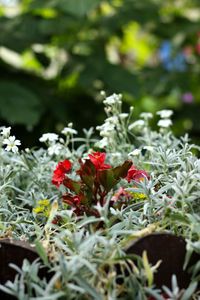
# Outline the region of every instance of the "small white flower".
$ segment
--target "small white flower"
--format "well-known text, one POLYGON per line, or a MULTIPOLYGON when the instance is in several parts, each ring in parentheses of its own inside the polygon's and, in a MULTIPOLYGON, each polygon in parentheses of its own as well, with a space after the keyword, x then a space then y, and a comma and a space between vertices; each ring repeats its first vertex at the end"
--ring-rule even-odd
POLYGON ((162 119, 164 120, 159 120, 159 122, 157 124, 158 126, 167 128, 168 127, 171 125, 172 125, 172 121, 169 119, 162 119))
POLYGON ((15 137, 16 136, 10 136, 10 137, 4 140, 3 139, 3 144, 5 144, 8 146, 4 149, 7 151, 11 151, 15 153, 18 152, 18 148, 17 146, 21 145, 21 144, 20 140, 16 140, 15 137))
POLYGON ((111 105, 117 103, 121 103, 121 101, 122 95, 120 94, 115 94, 114 92, 114 94, 106 98, 103 102, 104 104, 111 105))
POLYGON ((129 125, 128 130, 130 130, 135 127, 141 127, 145 125, 145 124, 144 120, 138 120, 129 125))
POLYGON ((122 113, 120 114, 119 115, 120 119, 124 119, 128 117, 130 115, 127 113, 122 113))
POLYGON ((140 149, 136 149, 134 150, 127 155, 132 156, 136 156, 140 154, 141 152, 141 150, 140 149))
POLYGON ((114 116, 107 118, 105 121, 105 123, 110 124, 117 124, 118 122, 118 118, 115 116, 114 116))
MULTIPOLYGON (((109 137, 113 131, 114 130, 112 130, 104 130, 100 131, 99 135, 100 133, 100 136, 105 137, 109 137)), ((114 127, 112 128, 114 129, 114 127)))
POLYGON ((61 145, 57 144, 54 144, 48 148, 48 151, 49 155, 55 155, 53 154, 58 155, 60 154, 61 147, 62 149, 61 145))
POLYGON ((74 129, 69 127, 65 127, 61 132, 62 133, 65 135, 70 134, 77 134, 78 132, 74 129))
POLYGON ((144 112, 140 114, 140 117, 145 118, 143 119, 153 118, 153 114, 148 112, 144 112))
POLYGON ((162 111, 157 111, 156 114, 160 115, 160 118, 169 118, 173 113, 173 111, 171 110, 160 110, 162 111))
POLYGON ((100 135, 104 137, 109 136, 112 131, 113 133, 114 128, 115 130, 115 125, 109 122, 106 122, 100 126, 97 126, 96 129, 100 131, 100 135))
POLYGON ((68 122, 68 127, 72 128, 73 127, 73 123, 71 121, 69 124, 68 122))
POLYGON ((43 134, 41 138, 38 140, 41 142, 47 142, 48 141, 53 142, 57 140, 58 140, 58 135, 54 133, 45 133, 47 134, 43 134))
POLYGON ((97 147, 102 148, 106 147, 108 144, 108 139, 109 138, 105 137, 98 142, 96 144, 97 147))
POLYGON ((100 93, 101 96, 105 97, 106 95, 105 91, 103 90, 101 90, 100 93))
POLYGON ((153 151, 154 147, 150 146, 145 146, 142 148, 149 151, 153 151))
POLYGON ((115 104, 116 101, 115 100, 113 96, 110 96, 106 98, 103 102, 105 104, 106 104, 110 105, 115 104))
POLYGON ((10 134, 11 127, 4 127, 1 132, 1 133, 4 137, 8 137, 10 134))

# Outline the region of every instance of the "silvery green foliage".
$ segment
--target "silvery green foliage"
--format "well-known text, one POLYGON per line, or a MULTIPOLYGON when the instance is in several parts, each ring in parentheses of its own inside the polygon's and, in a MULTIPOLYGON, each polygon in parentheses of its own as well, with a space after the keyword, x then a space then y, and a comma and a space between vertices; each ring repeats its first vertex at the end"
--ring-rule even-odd
MULTIPOLYGON (((38 280, 38 272, 42 265, 37 261, 30 265, 25 261, 14 282, 7 283, 3 289, 21 299, 69 299, 84 300, 95 299, 104 300, 125 299, 146 300, 151 294, 158 300, 164 299, 152 286, 147 288, 147 278, 142 259, 138 259, 136 265, 128 264, 123 248, 126 243, 135 238, 147 233, 165 230, 182 236, 186 239, 188 252, 186 259, 186 265, 193 250, 200 253, 200 161, 194 153, 198 154, 199 147, 190 144, 187 134, 181 138, 176 138, 171 131, 169 121, 168 126, 158 126, 157 131, 153 131, 149 125, 149 121, 153 116, 149 113, 142 113, 139 120, 134 120, 134 108, 130 109, 129 113, 123 113, 121 105, 121 95, 112 95, 104 100, 107 117, 104 123, 97 128, 100 133, 100 140, 93 139, 94 129, 84 130, 85 138, 78 138, 70 123, 59 135, 51 134, 43 135, 41 141, 46 148, 31 149, 21 150, 19 145, 19 152, 10 152, 5 150, 4 140, 6 136, 0 135, 0 228, 2 237, 9 232, 14 238, 27 240, 31 242, 38 241, 40 246, 38 250, 45 263, 50 259, 51 263, 52 279, 47 283, 45 278, 38 280), (99 218, 84 216, 81 221, 73 214, 71 209, 62 203, 60 196, 65 192, 64 187, 57 188, 51 184, 52 174, 58 162, 69 158, 73 166, 72 179, 77 179, 76 171, 79 167, 78 158, 87 158, 89 153, 96 151, 98 147, 106 153, 106 163, 116 166, 128 158, 132 160, 138 169, 147 171, 150 177, 149 181, 145 176, 143 181, 129 183, 124 179, 119 183, 117 189, 122 186, 132 193, 141 193, 147 196, 141 201, 133 201, 127 206, 123 204, 120 208, 108 207, 113 191, 108 194, 106 205, 96 207, 100 214, 99 218), (51 205, 56 202, 58 206, 49 218, 39 218, 33 210, 41 199, 48 199, 51 205), (55 214, 64 221, 64 225, 60 226, 52 224, 52 218, 55 214), (123 278, 123 287, 119 282, 123 278)), ((164 289, 174 299, 178 299, 179 291, 176 281, 173 277, 173 287, 172 291, 164 289)), ((159 112, 160 120, 170 120, 170 112, 159 112)), ((196 286, 191 284, 186 293, 184 300, 188 299, 196 286)), ((193 270, 194 284, 197 280, 200 269, 198 265, 193 270)), ((9 136, 10 130, 4 128, 3 133, 9 136)))

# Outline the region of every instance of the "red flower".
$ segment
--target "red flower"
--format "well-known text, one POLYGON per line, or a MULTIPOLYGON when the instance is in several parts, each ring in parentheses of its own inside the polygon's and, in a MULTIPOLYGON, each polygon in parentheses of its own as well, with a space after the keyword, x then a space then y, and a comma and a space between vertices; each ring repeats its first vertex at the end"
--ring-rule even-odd
POLYGON ((81 200, 79 196, 77 195, 73 197, 73 203, 76 204, 80 204, 81 200))
POLYGON ((66 177, 65 174, 70 172, 71 166, 71 162, 66 159, 66 160, 63 161, 58 163, 58 164, 56 168, 53 173, 54 173, 53 176, 52 184, 56 185, 57 187, 57 189, 66 177))
POLYGON ((130 169, 128 170, 128 174, 126 178, 126 179, 129 183, 132 180, 134 180, 138 182, 142 181, 144 178, 144 174, 149 180, 149 176, 148 173, 144 170, 138 170, 135 165, 132 165, 130 169))
POLYGON ((90 154, 88 155, 91 162, 95 165, 96 169, 106 169, 111 168, 111 166, 107 164, 104 163, 105 157, 106 156, 105 153, 100 153, 100 151, 92 153, 92 155, 90 154))

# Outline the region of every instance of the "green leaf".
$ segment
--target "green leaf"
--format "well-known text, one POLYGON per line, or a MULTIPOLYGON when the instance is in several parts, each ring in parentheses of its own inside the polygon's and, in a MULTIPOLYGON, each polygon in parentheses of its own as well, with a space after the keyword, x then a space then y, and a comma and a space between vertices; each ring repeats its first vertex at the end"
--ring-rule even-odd
POLYGON ((75 279, 79 286, 80 285, 83 289, 84 287, 85 293, 88 293, 91 297, 92 295, 93 299, 98 300, 103 300, 103 299, 97 292, 94 287, 93 287, 81 277, 79 276, 78 278, 77 276, 73 279, 75 279))
POLYGON ((76 193, 78 196, 81 189, 82 185, 81 182, 77 182, 71 179, 72 178, 68 178, 64 180, 63 183, 64 185, 72 191, 76 193))
POLYGON ((27 88, 23 87, 16 83, 5 81, 0 81, 0 113, 3 118, 8 122, 12 124, 20 124, 29 125, 33 126, 37 124, 41 115, 42 111, 40 101, 34 93, 27 88))
POLYGON ((155 291, 150 288, 146 287, 144 287, 144 290, 148 292, 148 294, 152 296, 157 300, 163 300, 163 297, 160 295, 155 291))
POLYGON ((81 177, 83 181, 90 189, 91 190, 95 189, 94 188, 94 180, 92 176, 85 174, 84 173, 81 177))
POLYGON ((35 244, 36 250, 38 254, 39 255, 46 266, 50 267, 50 266, 46 252, 41 242, 37 241, 35 241, 35 244))
POLYGON ((81 168, 78 172, 77 170, 77 174, 79 174, 83 182, 92 190, 94 189, 94 180, 95 172, 95 168, 92 162, 88 159, 87 158, 84 164, 80 161, 81 168))
MULTIPOLYGON (((47 43, 47 37, 43 35, 40 29, 40 22, 38 22, 38 18, 33 15, 23 14, 18 16, 10 18, 0 18, 0 26, 1 30, 0 33, 0 44, 19 53, 27 49, 34 43, 47 43)), ((17 77, 16 73, 12 75, 17 77)))
POLYGON ((141 85, 138 79, 138 75, 132 73, 124 68, 120 66, 108 65, 108 64, 104 66, 103 76, 103 80, 107 86, 116 91, 117 92, 121 92, 125 91, 137 97, 140 95, 141 89, 141 85))
POLYGON ((151 270, 148 259, 146 250, 144 250, 142 254, 142 257, 145 271, 148 281, 148 286, 150 287, 153 283, 153 279, 154 279, 152 270, 151 270))
POLYGON ((52 0, 44 0, 42 1, 38 0, 34 0, 30 2, 29 7, 32 9, 44 8, 49 7, 49 8, 54 7, 55 7, 55 6, 57 2, 58 1, 52 0))
POLYGON ((190 284, 186 291, 184 291, 183 298, 182 296, 181 300, 187 300, 191 299, 191 297, 195 291, 197 287, 198 283, 196 282, 194 282, 190 284))
POLYGON ((117 167, 113 169, 113 173, 115 178, 117 179, 121 178, 125 178, 127 175, 128 171, 130 168, 132 164, 132 161, 130 160, 126 160, 121 166, 117 166, 117 167))
POLYGON ((115 177, 112 169, 105 169, 103 170, 99 170, 97 176, 97 178, 100 184, 104 187, 106 191, 110 191, 120 180, 119 177, 117 180, 115 177))
POLYGON ((189 225, 190 223, 188 219, 184 216, 178 213, 171 213, 170 215, 170 219, 173 221, 177 221, 175 222, 179 221, 178 222, 183 224, 187 224, 189 225))
POLYGON ((88 11, 94 8, 99 4, 100 0, 66 0, 61 0, 57 3, 59 4, 58 6, 62 11, 67 12, 75 16, 81 17, 85 15, 88 11))
POLYGON ((100 184, 104 187, 106 191, 110 191, 120 180, 120 178, 123 178, 127 176, 127 173, 132 164, 132 161, 128 160, 124 162, 123 165, 117 167, 113 169, 109 169, 99 170, 97 176, 97 178, 100 184))

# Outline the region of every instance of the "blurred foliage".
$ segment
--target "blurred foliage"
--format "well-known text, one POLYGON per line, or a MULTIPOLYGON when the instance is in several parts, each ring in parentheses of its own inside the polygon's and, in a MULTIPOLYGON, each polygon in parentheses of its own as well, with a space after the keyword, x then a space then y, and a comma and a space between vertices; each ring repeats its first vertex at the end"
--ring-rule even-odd
POLYGON ((199 83, 200 67, 200 4, 198 0, 106 0, 23 0, 12 6, 6 1, 0 0, 0 109, 1 125, 11 124, 27 138, 27 145, 34 144, 42 133, 59 130, 69 122, 74 122, 77 129, 99 124, 102 120, 104 113, 99 94, 100 90, 105 90, 107 94, 114 92, 123 92, 125 105, 134 105, 136 115, 145 110, 153 112, 160 109, 169 108, 174 110, 175 134, 182 134, 186 131, 190 132, 194 142, 199 143, 198 137, 200 132, 199 116, 200 112, 200 87, 199 83))

